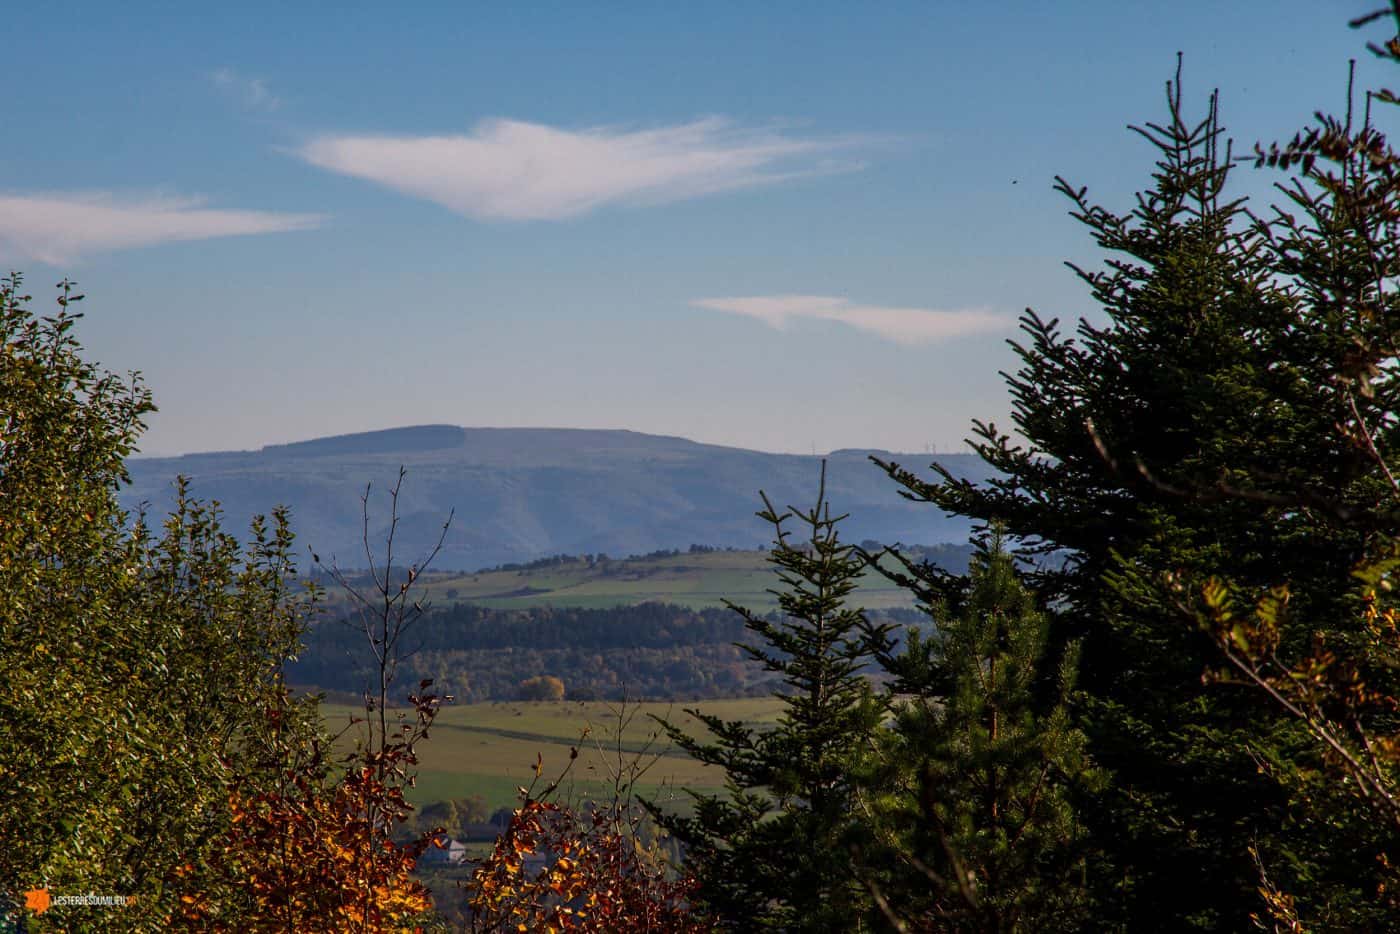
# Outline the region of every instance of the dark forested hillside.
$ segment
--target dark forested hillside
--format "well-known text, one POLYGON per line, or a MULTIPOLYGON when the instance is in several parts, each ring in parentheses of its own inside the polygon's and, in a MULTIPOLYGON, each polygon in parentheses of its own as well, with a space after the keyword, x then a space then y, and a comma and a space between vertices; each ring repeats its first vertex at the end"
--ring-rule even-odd
MULTIPOLYGON (((413 629, 411 650, 401 664, 401 683, 413 683, 426 678, 461 702, 518 699, 530 692, 522 683, 541 676, 559 677, 571 699, 666 699, 766 695, 776 686, 733 645, 747 638, 742 618, 728 609, 692 609, 668 604, 649 603, 605 609, 538 607, 520 610, 499 610, 459 603, 425 615, 413 629)), ((296 683, 329 691, 360 693, 371 680, 363 631, 329 616, 307 633, 305 650, 287 666, 288 677, 296 683)), ((909 623, 923 617, 914 610, 885 610, 886 617, 909 623)))
MULTIPOLYGON (((400 508, 399 540, 406 555, 434 542, 449 508, 457 515, 435 567, 468 570, 559 553, 637 554, 696 543, 751 548, 766 544, 766 530, 753 514, 760 488, 780 503, 808 501, 816 490, 818 457, 774 454, 625 431, 512 428, 463 428, 435 424, 334 437, 239 452, 221 452, 130 461, 132 484, 121 496, 129 510, 147 502, 157 515, 170 507, 175 476, 188 475, 198 496, 218 500, 231 517, 265 513, 280 503, 289 506, 302 543, 347 567, 361 566, 360 496, 368 482, 383 491, 403 464, 409 470, 400 508)), ((842 450, 828 456, 828 493, 852 515, 847 533, 853 539, 933 543, 966 540, 969 523, 902 500, 864 451, 842 450)), ((987 470, 970 455, 940 455, 936 458, 958 476, 983 479, 987 470)), ((372 498, 371 540, 381 540, 387 507, 372 498)), ((875 453, 914 466, 925 466, 934 456, 875 453)))

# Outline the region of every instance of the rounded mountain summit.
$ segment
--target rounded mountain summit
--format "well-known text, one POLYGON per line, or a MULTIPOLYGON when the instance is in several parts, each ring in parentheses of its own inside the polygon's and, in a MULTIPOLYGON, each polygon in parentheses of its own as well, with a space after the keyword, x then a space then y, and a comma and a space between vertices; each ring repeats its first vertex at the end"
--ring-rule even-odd
MULTIPOLYGON (((821 457, 761 452, 623 430, 528 428, 466 428, 448 425, 423 425, 335 436, 264 447, 260 450, 200 453, 171 458, 134 458, 128 462, 132 483, 120 493, 124 506, 161 514, 173 504, 175 477, 188 476, 196 498, 221 502, 227 529, 240 530, 251 517, 287 505, 300 543, 347 568, 363 566, 361 496, 370 484, 370 540, 382 542, 389 511, 385 493, 405 466, 396 552, 417 556, 435 542, 450 509, 456 514, 435 568, 469 570, 556 554, 604 553, 617 556, 698 545, 766 548, 770 528, 755 517, 763 489, 778 506, 810 507, 817 491, 821 457)), ((969 523, 901 498, 887 476, 867 458, 872 453, 918 470, 935 459, 956 475, 976 479, 987 476, 986 466, 972 454, 895 454, 845 448, 827 455, 827 492, 833 511, 851 514, 842 526, 843 539, 924 544, 966 541, 969 523)))

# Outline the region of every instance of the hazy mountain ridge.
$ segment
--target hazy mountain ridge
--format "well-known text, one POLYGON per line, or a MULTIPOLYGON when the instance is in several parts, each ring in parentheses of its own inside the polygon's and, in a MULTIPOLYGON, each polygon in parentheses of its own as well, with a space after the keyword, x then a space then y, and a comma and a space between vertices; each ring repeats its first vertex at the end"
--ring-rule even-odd
MULTIPOLYGON (((450 508, 457 511, 437 567, 471 569, 560 553, 607 553, 615 556, 699 544, 753 547, 768 539, 768 527, 755 517, 761 488, 779 505, 809 505, 817 491, 820 457, 768 453, 621 430, 490 428, 424 425, 270 445, 256 451, 211 452, 171 458, 139 458, 128 462, 133 484, 121 492, 128 509, 146 502, 156 514, 170 508, 176 475, 191 477, 194 496, 221 502, 229 529, 242 530, 251 516, 283 503, 290 507, 300 543, 350 568, 363 565, 360 497, 371 482, 371 539, 382 542, 388 515, 387 491, 401 464, 409 470, 401 498, 396 554, 412 560, 434 541, 450 508)), ((929 543, 964 540, 969 529, 965 520, 950 520, 931 507, 905 501, 863 451, 842 450, 827 456, 827 489, 834 511, 852 513, 843 528, 844 538, 929 543)), ((985 477, 987 468, 973 455, 887 454, 906 467, 923 467, 935 459, 960 476, 985 477)))

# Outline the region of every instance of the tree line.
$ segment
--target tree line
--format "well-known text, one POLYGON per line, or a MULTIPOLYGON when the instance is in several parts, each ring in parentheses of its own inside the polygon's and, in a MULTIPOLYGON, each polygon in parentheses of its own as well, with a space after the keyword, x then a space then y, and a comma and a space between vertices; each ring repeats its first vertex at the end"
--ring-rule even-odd
MULTIPOLYGON (((609 608, 545 607, 503 610, 458 603, 428 611, 415 627, 400 673, 409 684, 426 678, 461 703, 525 698, 524 683, 541 675, 560 679, 573 700, 690 699, 768 695, 775 685, 750 666, 736 643, 745 637, 744 623, 726 608, 692 609, 659 602, 609 608)), ((360 695, 370 680, 372 662, 363 655, 364 636, 353 620, 332 616, 313 623, 303 636, 303 648, 285 668, 289 680, 300 687, 360 695)), ((909 610, 885 615, 906 620, 917 617, 909 610)))

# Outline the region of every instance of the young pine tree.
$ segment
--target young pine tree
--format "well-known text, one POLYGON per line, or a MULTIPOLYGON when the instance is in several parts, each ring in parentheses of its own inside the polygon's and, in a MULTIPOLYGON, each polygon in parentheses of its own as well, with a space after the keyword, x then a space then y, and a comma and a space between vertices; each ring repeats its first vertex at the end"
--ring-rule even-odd
POLYGON ((852 871, 851 848, 867 845, 869 829, 858 821, 856 782, 886 712, 861 673, 875 648, 887 649, 888 632, 845 605, 866 565, 856 548, 838 539, 839 516, 833 518, 825 498, 825 467, 815 506, 809 510, 778 513, 766 496, 760 517, 772 524, 776 533, 771 558, 781 583, 777 620, 731 605, 760 643, 743 647, 753 660, 782 679, 777 696, 786 707, 775 729, 765 731, 689 710, 712 734, 708 740, 693 738, 667 723, 670 738, 697 759, 726 771, 726 793, 714 795, 691 792, 695 806, 692 817, 655 813, 660 823, 687 846, 687 867, 698 880, 697 901, 727 928, 846 932, 863 928, 871 910, 868 892, 852 871), (797 523, 804 534, 796 541, 786 525, 797 523))
POLYGON ((904 653, 882 660, 892 675, 897 715, 886 758, 891 774, 875 804, 885 850, 885 880, 870 882, 889 921, 905 930, 1034 931, 1079 930, 1087 923, 1085 828, 1071 801, 1101 788, 1103 778, 1087 759, 1085 736, 1072 725, 1067 707, 1077 664, 1077 645, 1053 652, 1048 642, 1048 621, 1022 583, 998 533, 993 535, 974 559, 964 586, 928 610, 938 625, 932 637, 911 629, 904 653))

